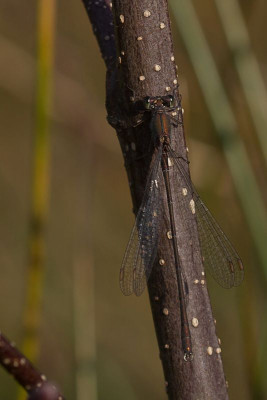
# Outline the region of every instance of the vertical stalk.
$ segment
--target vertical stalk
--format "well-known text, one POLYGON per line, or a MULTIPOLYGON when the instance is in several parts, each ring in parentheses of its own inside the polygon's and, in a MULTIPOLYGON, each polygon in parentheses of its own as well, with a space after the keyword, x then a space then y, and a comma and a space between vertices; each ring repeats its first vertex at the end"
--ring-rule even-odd
POLYGON ((94 290, 93 267, 93 263, 89 260, 87 254, 83 257, 82 255, 74 261, 73 268, 73 282, 74 290, 73 294, 74 306, 74 341, 76 368, 75 376, 76 378, 76 396, 77 400, 84 400, 88 399, 93 400, 97 400, 96 355, 95 328, 94 301, 94 290))
POLYGON ((169 4, 171 4, 174 17, 183 39, 201 88, 208 108, 218 136, 222 144, 224 153, 235 185, 246 220, 257 250, 265 278, 267 279, 267 256, 266 237, 267 233, 266 226, 266 212, 260 189, 255 178, 255 174, 253 170, 246 150, 244 144, 237 135, 237 125, 235 116, 232 110, 221 79, 218 72, 214 59, 209 48, 191 0, 179 0, 179 9, 173 0, 169 4))
POLYGON ((267 161, 267 143, 266 139, 267 119, 266 109, 267 107, 267 93, 263 76, 259 64, 252 48, 248 30, 245 23, 240 6, 237 0, 215 0, 215 2, 229 47, 232 53, 234 61, 247 102, 259 141, 260 147, 267 161))
POLYGON ((81 141, 78 148, 79 158, 74 175, 75 183, 72 200, 75 216, 73 224, 74 239, 73 270, 73 313, 75 372, 76 394, 75 398, 78 400, 97 400, 98 396, 97 389, 97 382, 96 359, 97 355, 96 344, 96 336, 95 332, 96 326, 95 319, 95 293, 94 262, 92 258, 91 245, 90 223, 91 219, 90 208, 90 189, 88 186, 88 171, 90 171, 92 166, 91 159, 91 153, 88 154, 88 147, 84 152, 84 141, 81 141))
MULTIPOLYGON (((52 78, 53 58, 54 36, 55 0, 39 0, 37 12, 38 25, 37 30, 37 77, 36 100, 36 112, 35 117, 36 121, 33 166, 32 197, 30 215, 29 242, 29 265, 27 281, 27 289, 24 320, 24 326, 25 330, 22 350, 31 361, 35 362, 38 356, 39 350, 39 332, 44 270, 45 246, 45 232, 46 218, 48 210, 49 184, 50 142, 49 137, 50 123, 48 115, 51 104, 52 90, 52 78)), ((24 392, 20 391, 17 398, 21 400, 25 398, 24 392)))

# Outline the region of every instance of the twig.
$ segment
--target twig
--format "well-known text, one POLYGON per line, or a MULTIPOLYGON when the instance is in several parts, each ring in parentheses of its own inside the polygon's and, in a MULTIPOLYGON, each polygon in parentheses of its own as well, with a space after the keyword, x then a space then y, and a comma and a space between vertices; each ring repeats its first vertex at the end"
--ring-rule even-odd
MULTIPOLYGON (((107 88, 114 88, 107 95, 108 120, 116 128, 125 161, 134 207, 135 214, 141 203, 151 156, 147 153, 151 142, 149 124, 149 120, 142 123, 135 121, 133 103, 147 96, 160 96, 173 93, 179 99, 178 84, 171 37, 170 24, 166 0, 136 0, 133 7, 132 1, 113 0, 113 8, 117 42, 117 68, 107 78, 113 81, 107 83, 107 88)), ((202 274, 203 270, 196 223, 187 228, 181 227, 181 219, 178 213, 175 217, 176 226, 184 233, 179 238, 179 246, 182 250, 183 256, 182 262, 186 280, 189 286, 190 298, 187 311, 190 320, 194 354, 193 362, 184 362, 180 334, 180 321, 176 275, 171 268, 166 268, 174 261, 170 243, 166 235, 168 227, 164 226, 159 242, 158 254, 148 285, 150 300, 165 378, 166 387, 169 399, 224 399, 228 398, 220 354, 220 349, 216 335, 205 279, 202 274), (165 259, 164 268, 158 260, 165 259)), ((185 158, 187 157, 183 126, 180 125, 172 131, 172 146, 177 153, 185 158)), ((167 206, 165 202, 163 214, 168 215, 167 206)))
POLYGON ((116 60, 116 54, 115 41, 114 28, 111 7, 111 2, 107 0, 101 0, 97 1, 89 0, 82 0, 92 25, 93 30, 98 42, 102 56, 105 62, 108 70, 109 69, 113 68, 114 61, 116 60))
POLYGON ((46 382, 46 376, 39 372, 25 356, 11 343, 9 341, 4 335, 0 333, 0 363, 15 379, 28 393, 30 395, 29 400, 40 400, 44 399, 51 400, 64 400, 64 397, 60 393, 55 387, 55 386, 48 382, 46 382), (42 397, 41 394, 43 393, 47 393, 47 397, 42 397), (48 395, 50 392, 50 398, 48 395))

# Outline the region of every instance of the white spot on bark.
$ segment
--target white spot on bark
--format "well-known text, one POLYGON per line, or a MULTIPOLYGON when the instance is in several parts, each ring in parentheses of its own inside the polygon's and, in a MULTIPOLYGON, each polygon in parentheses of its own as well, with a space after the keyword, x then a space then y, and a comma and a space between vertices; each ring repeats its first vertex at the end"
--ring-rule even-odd
POLYGON ((172 158, 168 157, 168 166, 170 166, 170 167, 174 165, 173 160, 172 158))
POLYGON ((213 353, 213 349, 210 345, 207 349, 207 353, 210 355, 214 354, 213 353))
POLYGON ((195 203, 193 199, 191 199, 189 204, 190 206, 190 207, 192 214, 195 214, 196 210, 195 212, 195 203))
POLYGON ((167 237, 168 239, 172 239, 172 235, 171 231, 168 231, 167 233, 167 237))

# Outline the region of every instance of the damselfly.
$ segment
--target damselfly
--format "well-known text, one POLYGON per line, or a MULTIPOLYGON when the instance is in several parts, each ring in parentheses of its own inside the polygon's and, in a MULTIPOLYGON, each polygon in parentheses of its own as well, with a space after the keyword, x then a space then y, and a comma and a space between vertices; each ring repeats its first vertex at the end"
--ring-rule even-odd
MULTIPOLYGON (((120 272, 120 286, 123 294, 128 295, 132 294, 141 295, 149 278, 156 256, 163 218, 163 199, 167 198, 168 210, 168 218, 170 229, 177 282, 181 322, 181 338, 185 361, 192 359, 192 344, 186 309, 185 288, 184 275, 181 268, 174 211, 174 206, 179 206, 179 216, 188 214, 188 207, 196 218, 203 262, 215 280, 222 286, 226 288, 237 286, 242 282, 244 273, 242 261, 225 235, 199 196, 193 185, 188 171, 186 167, 186 160, 178 155, 171 147, 171 132, 172 124, 183 124, 180 100, 175 106, 173 96, 162 96, 160 97, 148 97, 141 101, 140 112, 147 113, 150 119, 150 128, 155 150, 151 164, 143 197, 123 260, 120 272), (173 115, 177 115, 179 119, 173 120, 173 115)), ((183 222, 188 223, 186 217, 183 222)))

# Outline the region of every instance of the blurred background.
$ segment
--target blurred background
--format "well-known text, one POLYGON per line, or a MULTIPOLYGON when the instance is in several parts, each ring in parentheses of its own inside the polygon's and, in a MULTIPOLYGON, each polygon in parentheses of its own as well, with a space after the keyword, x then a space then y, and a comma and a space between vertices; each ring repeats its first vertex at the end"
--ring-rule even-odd
MULTIPOLYGON (((147 296, 125 298, 119 290, 118 279, 119 268, 134 218, 126 175, 116 134, 106 122, 105 99, 105 68, 81 0, 66 2, 59 0, 34 1, 2 0, 0 4, 0 234, 0 300, 1 331, 25 350, 50 380, 58 383, 67 398, 76 400, 97 399, 157 400, 166 398, 163 375, 147 296), (33 215, 37 221, 38 229, 33 229, 33 215)), ((267 3, 263 0, 194 0, 174 0, 170 2, 176 59, 185 116, 185 127, 193 179, 202 197, 238 251, 246 268, 245 281, 239 289, 223 290, 210 280, 209 287, 218 335, 222 343, 222 356, 231 399, 267 399, 266 286, 267 269, 266 236, 267 74, 266 27, 267 3)), ((0 369, 0 398, 7 400, 24 399, 12 378, 0 369)))

